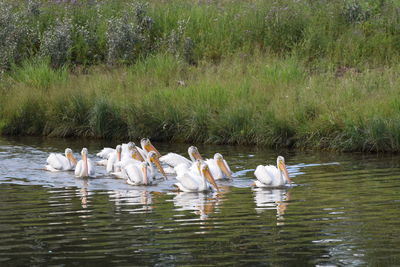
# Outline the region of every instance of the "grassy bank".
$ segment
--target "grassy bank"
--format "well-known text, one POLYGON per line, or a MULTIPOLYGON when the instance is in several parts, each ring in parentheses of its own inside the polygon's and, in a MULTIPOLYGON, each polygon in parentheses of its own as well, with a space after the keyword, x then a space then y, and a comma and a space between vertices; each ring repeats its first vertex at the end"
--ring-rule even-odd
POLYGON ((257 144, 271 146, 344 150, 349 151, 400 151, 400 95, 398 89, 400 84, 399 65, 386 68, 358 70, 354 69, 335 70, 314 74, 295 57, 281 58, 267 58, 261 55, 248 57, 238 55, 217 64, 205 63, 193 67, 169 55, 162 54, 152 56, 129 67, 112 68, 100 67, 92 68, 87 75, 72 74, 64 69, 52 70, 46 62, 31 63, 12 70, 3 85, 3 98, 1 108, 1 133, 15 135, 25 134, 57 136, 84 136, 100 138, 139 138, 145 136, 158 140, 244 144, 257 144))
POLYGON ((274 147, 287 147, 357 151, 400 151, 400 100, 399 87, 400 21, 399 6, 393 1, 191 1, 187 0, 151 1, 147 4, 127 1, 77 1, 73 4, 54 1, 0 1, 0 134, 12 135, 81 136, 99 138, 139 138, 147 135, 151 140, 243 144, 256 144, 274 147))

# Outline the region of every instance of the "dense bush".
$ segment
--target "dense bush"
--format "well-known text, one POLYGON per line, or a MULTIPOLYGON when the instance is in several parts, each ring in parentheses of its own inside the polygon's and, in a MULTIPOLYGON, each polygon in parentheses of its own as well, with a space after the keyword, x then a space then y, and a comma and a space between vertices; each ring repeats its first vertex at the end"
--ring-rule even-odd
POLYGON ((20 1, 0 0, 0 68, 4 71, 14 62, 18 63, 27 58, 41 56, 50 57, 53 67, 106 63, 111 64, 130 64, 153 53, 169 52, 192 65, 202 59, 216 61, 239 51, 251 54, 256 51, 272 52, 279 55, 295 54, 310 62, 326 60, 337 66, 369 64, 376 65, 389 64, 397 61, 400 52, 399 37, 400 22, 399 15, 400 5, 394 1, 348 0, 340 1, 246 1, 200 2, 188 0, 162 2, 158 1, 142 2, 120 1, 43 1, 38 0, 20 1))

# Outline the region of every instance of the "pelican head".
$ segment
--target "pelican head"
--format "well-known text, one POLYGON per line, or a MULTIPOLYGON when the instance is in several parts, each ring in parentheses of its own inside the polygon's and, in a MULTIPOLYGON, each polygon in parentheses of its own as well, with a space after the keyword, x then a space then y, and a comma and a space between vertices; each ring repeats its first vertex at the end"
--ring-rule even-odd
POLYGON ((156 152, 157 156, 160 157, 161 157, 161 155, 157 149, 153 146, 148 138, 145 138, 141 139, 141 145, 143 149, 147 152, 153 151, 156 152))
POLYGON ((136 147, 136 146, 134 142, 129 142, 127 146, 128 147, 128 151, 129 149, 130 151, 137 148, 136 147))
POLYGON ((73 153, 72 149, 68 148, 65 149, 65 154, 66 158, 70 161, 72 165, 76 165, 77 161, 73 155, 73 153))
POLYGON ((232 174, 223 157, 220 153, 216 153, 214 156, 214 160, 216 161, 218 166, 221 170, 226 176, 227 177, 231 179, 232 178, 232 174))
POLYGON ((88 151, 88 149, 87 148, 83 148, 81 152, 82 157, 85 157, 83 156, 87 157, 88 151))
POLYGON ((117 156, 117 160, 120 161, 121 159, 122 146, 121 145, 117 145, 116 148, 117 156))
POLYGON ((292 181, 289 176, 285 163, 285 161, 284 157, 280 156, 278 156, 277 159, 277 165, 278 171, 279 169, 282 173, 283 172, 285 178, 288 183, 292 183, 292 181))
POLYGON ((191 146, 188 148, 188 152, 189 156, 193 162, 197 160, 203 160, 203 159, 198 150, 197 147, 193 146, 191 146))
POLYGON ((201 170, 202 176, 204 176, 214 187, 218 192, 219 190, 218 185, 216 183, 214 178, 211 173, 207 164, 205 163, 201 163, 201 170))
POLYGON ((153 163, 164 177, 164 178, 168 178, 167 177, 163 168, 162 167, 157 154, 155 151, 150 151, 148 154, 148 158, 151 163, 153 163))
POLYGON ((148 184, 147 166, 148 165, 144 162, 141 162, 139 166, 142 172, 143 176, 143 184, 146 185, 148 184))
POLYGON ((73 153, 72 150, 73 149, 67 148, 65 150, 65 154, 66 156, 73 153))

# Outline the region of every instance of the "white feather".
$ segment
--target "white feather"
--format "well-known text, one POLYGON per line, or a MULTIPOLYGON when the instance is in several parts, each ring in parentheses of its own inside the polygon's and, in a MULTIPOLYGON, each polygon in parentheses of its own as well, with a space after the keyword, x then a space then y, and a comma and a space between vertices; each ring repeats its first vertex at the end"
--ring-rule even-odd
POLYGON ((51 153, 47 159, 46 161, 48 165, 45 166, 46 170, 53 171, 53 172, 62 171, 66 171, 73 170, 74 166, 64 155, 60 154, 51 153))
POLYGON ((284 180, 282 172, 276 167, 271 165, 264 166, 262 165, 258 165, 254 173, 258 181, 255 181, 257 187, 276 187, 280 186, 285 185, 285 180, 284 180))
POLYGON ((114 152, 116 151, 116 150, 112 148, 106 147, 107 148, 103 148, 100 152, 96 154, 97 156, 105 159, 108 159, 109 155, 114 152))
POLYGON ((161 162, 168 165, 172 167, 175 167, 181 164, 184 164, 190 167, 193 162, 182 156, 178 154, 174 153, 168 153, 168 154, 163 156, 159 158, 160 162, 161 162))

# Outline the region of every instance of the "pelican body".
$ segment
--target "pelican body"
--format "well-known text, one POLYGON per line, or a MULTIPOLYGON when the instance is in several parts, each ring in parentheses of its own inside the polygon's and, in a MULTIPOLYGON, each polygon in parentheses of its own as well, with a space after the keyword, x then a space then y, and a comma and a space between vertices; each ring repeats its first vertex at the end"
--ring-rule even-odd
POLYGON ((107 162, 106 170, 109 174, 110 173, 114 171, 118 171, 118 169, 114 167, 114 164, 121 161, 122 155, 121 156, 122 151, 122 147, 121 145, 117 145, 117 146, 114 153, 113 151, 109 156, 107 162))
POLYGON ((66 147, 65 152, 65 156, 61 154, 51 153, 47 159, 47 161, 46 159, 47 165, 46 164, 45 169, 52 172, 65 171, 69 171, 73 170, 77 163, 77 161, 73 155, 73 153, 71 149, 66 147))
POLYGON ((173 169, 179 165, 184 165, 188 168, 198 160, 203 160, 203 159, 198 150, 196 146, 190 146, 188 149, 188 154, 190 159, 185 158, 185 157, 175 153, 168 153, 168 154, 161 157, 160 158, 160 162, 169 166, 171 166, 165 170, 169 173, 174 174, 175 173, 175 169, 173 169))
POLYGON ((75 176, 78 177, 87 177, 94 176, 95 173, 94 168, 90 160, 87 156, 88 152, 87 148, 83 148, 81 152, 82 159, 79 161, 75 169, 75 176))
MULTIPOLYGON (((122 172, 112 173, 119 178, 128 179, 128 175, 136 173, 137 175, 137 170, 133 170, 133 168, 137 169, 142 167, 144 163, 147 167, 147 179, 149 180, 158 178, 161 176, 166 178, 166 175, 155 151, 150 151, 147 155, 146 160, 143 162, 137 160, 133 158, 128 158, 121 161, 115 164, 114 167, 120 167, 122 172), (131 169, 131 172, 127 171, 131 169)), ((133 178, 130 180, 138 180, 133 178)), ((140 184, 145 184, 144 182, 140 184)))
POLYGON ((148 166, 145 162, 141 162, 141 163, 134 165, 136 164, 130 164, 124 168, 122 170, 122 174, 128 184, 135 185, 149 185, 150 183, 149 179, 148 179, 150 175, 148 166))
POLYGON ((270 165, 262 166, 264 165, 258 165, 254 173, 257 179, 255 182, 256 187, 278 187, 288 185, 292 183, 292 181, 290 178, 286 167, 284 158, 282 156, 278 156, 277 161, 277 167, 270 165))
POLYGON ((201 161, 197 161, 193 167, 197 169, 197 171, 192 168, 188 168, 186 165, 182 164, 175 167, 177 175, 176 179, 180 181, 174 185, 181 191, 186 192, 200 192, 211 191, 215 190, 220 191, 211 173, 207 164, 201 161))

